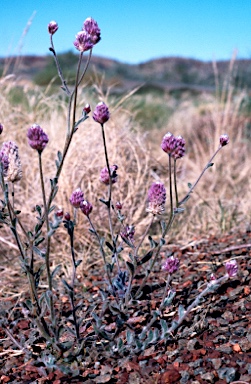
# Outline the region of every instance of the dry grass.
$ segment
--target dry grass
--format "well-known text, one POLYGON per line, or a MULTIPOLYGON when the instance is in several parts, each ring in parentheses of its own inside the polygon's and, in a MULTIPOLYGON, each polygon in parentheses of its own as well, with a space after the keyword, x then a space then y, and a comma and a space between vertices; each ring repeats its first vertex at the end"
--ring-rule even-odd
MULTIPOLYGON (((182 103, 162 130, 154 131, 144 134, 140 128, 134 126, 132 113, 123 109, 123 99, 119 102, 96 91, 95 95, 83 91, 80 97, 78 110, 80 115, 82 107, 87 101, 94 105, 101 99, 107 102, 110 107, 112 117, 106 127, 110 163, 119 165, 119 181, 114 187, 114 202, 121 201, 127 218, 126 223, 135 225, 137 237, 141 234, 148 220, 145 211, 147 191, 152 181, 160 179, 168 186, 167 173, 167 158, 159 147, 163 134, 168 131, 185 137, 187 144, 187 155, 179 163, 179 188, 181 196, 187 191, 187 182, 193 183, 204 166, 218 145, 220 134, 227 133, 230 137, 230 144, 220 152, 215 161, 215 166, 208 171, 189 201, 184 215, 179 217, 170 236, 170 241, 180 240, 184 242, 196 236, 233 230, 241 225, 246 226, 250 221, 251 205, 249 197, 251 179, 249 143, 245 138, 245 128, 247 120, 240 112, 241 103, 246 96, 244 92, 235 92, 229 81, 221 94, 216 96, 201 96, 199 105, 195 105, 191 99, 182 103)), ((55 175, 55 160, 57 151, 62 150, 66 131, 67 103, 59 94, 52 95, 50 87, 44 91, 29 84, 22 84, 14 78, 1 78, 0 83, 0 121, 5 127, 0 141, 14 140, 18 143, 23 169, 23 180, 15 187, 16 207, 22 209, 21 220, 27 229, 32 230, 36 222, 33 206, 42 202, 38 169, 38 161, 36 153, 27 144, 26 136, 27 128, 34 123, 40 124, 49 136, 50 142, 43 154, 46 187, 49 194, 49 179, 55 175)), ((73 212, 68 201, 72 191, 78 187, 82 188, 86 197, 94 206, 92 215, 94 224, 106 236, 107 220, 105 207, 99 202, 99 198, 105 198, 107 188, 99 182, 99 171, 105 166, 104 153, 99 126, 89 118, 76 132, 59 184, 59 192, 56 198, 56 205, 67 211, 73 212)), ((98 249, 88 231, 88 225, 85 217, 79 213, 76 231, 76 245, 77 257, 85 259, 84 268, 99 260, 98 249)), ((65 230, 62 226, 53 238, 53 249, 54 261, 70 258, 68 238, 65 230)), ((16 253, 11 232, 2 227, 0 241, 0 251, 3 259, 11 257, 16 253)))

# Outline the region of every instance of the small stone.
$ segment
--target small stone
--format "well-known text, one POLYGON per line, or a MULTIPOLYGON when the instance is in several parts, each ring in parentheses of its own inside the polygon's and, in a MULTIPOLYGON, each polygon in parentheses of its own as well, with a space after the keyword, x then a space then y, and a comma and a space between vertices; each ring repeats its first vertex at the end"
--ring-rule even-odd
POLYGON ((231 383, 234 379, 235 381, 236 376, 236 372, 235 368, 229 368, 223 367, 225 368, 220 368, 218 371, 219 378, 227 381, 225 382, 227 383, 231 383))
POLYGON ((213 373, 212 372, 208 372, 206 373, 205 373, 201 375, 201 379, 203 379, 211 383, 214 383, 215 381, 215 377, 213 373))
POLYGON ((190 376, 189 372, 185 371, 180 371, 180 373, 182 377, 180 380, 180 383, 182 384, 186 384, 188 381, 190 377, 190 376))
POLYGON ((213 365, 216 370, 217 370, 221 367, 222 363, 222 360, 220 359, 216 359, 218 358, 214 359, 211 360, 213 365))
POLYGON ((239 343, 240 347, 243 352, 247 352, 251 351, 251 345, 250 341, 246 338, 245 338, 239 341, 239 343))
POLYGON ((199 367, 195 369, 194 372, 194 376, 201 375, 205 373, 205 369, 203 367, 199 367))
POLYGON ((234 317, 232 312, 228 311, 225 311, 222 316, 223 318, 229 321, 232 321, 234 317))

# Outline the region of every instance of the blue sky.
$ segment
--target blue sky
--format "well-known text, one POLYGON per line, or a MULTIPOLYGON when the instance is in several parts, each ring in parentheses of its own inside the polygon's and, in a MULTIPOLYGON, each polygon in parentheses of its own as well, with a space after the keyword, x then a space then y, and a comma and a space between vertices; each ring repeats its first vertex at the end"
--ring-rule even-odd
POLYGON ((1 0, 0 23, 0 57, 21 53, 43 55, 48 53, 49 41, 47 26, 51 20, 58 21, 59 29, 54 36, 54 41, 57 52, 64 52, 70 50, 74 50, 73 43, 76 33, 81 30, 84 20, 91 15, 100 25, 102 39, 94 49, 94 54, 115 59, 129 63, 137 63, 164 56, 177 56, 194 58, 209 61, 213 59, 230 59, 234 49, 238 49, 238 58, 251 58, 251 0, 123 0, 24 0, 1 0), (36 12, 28 32, 23 40, 21 37, 29 19, 35 10, 36 12))

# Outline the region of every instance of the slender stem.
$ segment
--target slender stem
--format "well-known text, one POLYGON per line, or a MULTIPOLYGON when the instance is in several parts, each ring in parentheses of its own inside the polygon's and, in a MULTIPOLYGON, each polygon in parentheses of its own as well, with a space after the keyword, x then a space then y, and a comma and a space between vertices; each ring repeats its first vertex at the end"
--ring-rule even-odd
MULTIPOLYGON (((173 207, 172 186, 172 172, 171 165, 172 167, 171 161, 171 157, 169 154, 169 184, 170 204, 170 215, 169 220, 162 234, 162 239, 164 239, 167 233, 170 229, 172 225, 175 216, 173 211, 173 207)), ((134 297, 137 297, 143 288, 152 270, 159 255, 162 246, 161 241, 155 250, 155 254, 153 259, 150 264, 150 266, 145 275, 142 281, 140 286, 136 292, 134 297)))
POLYGON ((45 189, 43 176, 42 161, 42 152, 38 150, 39 160, 39 165, 40 177, 42 193, 43 200, 44 210, 45 219, 47 232, 46 237, 46 253, 45 260, 46 264, 47 276, 49 288, 49 290, 52 290, 52 282, 50 270, 50 254, 49 256, 50 250, 50 237, 48 237, 49 229, 50 231, 49 222, 48 211, 47 206, 45 193, 45 189))
POLYGON ((80 339, 79 328, 77 320, 75 307, 74 300, 74 295, 75 297, 74 291, 74 287, 76 275, 76 263, 75 259, 74 242, 74 227, 73 225, 72 230, 69 234, 70 234, 70 243, 71 247, 72 263, 72 279, 71 284, 72 290, 70 293, 70 298, 72 310, 73 317, 76 334, 77 340, 79 341, 80 339))
POLYGON ((220 150, 221 150, 222 146, 219 146, 219 147, 210 159, 202 171, 198 178, 189 190, 187 194, 185 196, 178 204, 178 206, 179 206, 185 203, 188 198, 189 198, 190 194, 191 194, 198 183, 207 169, 214 158, 220 150))
POLYGON ((175 193, 176 207, 178 207, 179 202, 178 198, 177 183, 177 170, 176 163, 177 159, 174 159, 174 185, 175 193))
POLYGON ((173 198, 172 194, 173 196, 172 185, 172 164, 171 162, 172 158, 170 154, 169 155, 169 187, 170 203, 170 221, 173 214, 173 198))
POLYGON ((53 328, 55 328, 55 319, 54 304, 52 288, 52 278, 50 270, 50 237, 48 236, 50 229, 49 223, 48 210, 46 201, 45 190, 43 175, 42 162, 42 152, 38 150, 39 160, 39 167, 41 186, 43 201, 44 209, 44 213, 46 225, 46 253, 45 258, 47 277, 49 289, 51 291, 50 302, 50 312, 53 328))
POLYGON ((66 81, 63 76, 63 75, 58 59, 56 52, 54 48, 53 37, 52 33, 50 36, 50 40, 51 44, 50 51, 53 53, 55 62, 59 77, 60 77, 62 84, 62 89, 64 89, 69 96, 70 94, 70 92, 67 85, 66 81))
MULTIPOLYGON (((101 255, 103 259, 105 266, 105 268, 110 285, 113 292, 114 297, 116 298, 116 293, 115 293, 111 278, 110 273, 107 266, 108 264, 106 259, 106 255, 100 237, 97 232, 93 225, 93 224, 89 216, 87 216, 88 220, 92 230, 96 237, 98 241, 100 247, 99 247, 101 255)), ((117 302, 117 299, 116 300, 117 302)))
POLYGON ((12 341, 18 348, 20 350, 24 353, 29 354, 30 354, 30 351, 21 345, 15 338, 11 332, 7 327, 3 325, 3 328, 6 333, 8 336, 12 341))
POLYGON ((106 165, 109 175, 108 197, 107 208, 108 212, 108 216, 110 232, 114 250, 114 256, 116 260, 117 266, 118 264, 118 269, 120 270, 117 253, 116 249, 116 245, 114 239, 114 235, 112 222, 111 213, 111 206, 112 186, 112 180, 111 173, 108 156, 106 141, 104 128, 104 124, 101 124, 101 128, 102 132, 103 143, 105 155, 106 165))
POLYGON ((155 218, 155 217, 154 213, 151 217, 149 224, 148 224, 144 233, 142 237, 135 250, 134 255, 135 259, 137 257, 139 249, 141 246, 150 229, 151 226, 155 218))
POLYGON ((79 56, 79 58, 77 70, 75 82, 74 94, 73 109, 72 126, 72 130, 74 131, 75 122, 76 118, 76 112, 77 98, 77 94, 79 82, 79 74, 82 60, 83 56, 83 52, 81 52, 79 56))
POLYGON ((167 279, 165 287, 163 294, 163 296, 162 301, 160 305, 159 310, 162 311, 164 305, 165 299, 167 292, 168 289, 170 284, 171 279, 171 275, 169 272, 167 279))
MULTIPOLYGON (((198 305, 201 298, 206 295, 211 291, 213 287, 212 284, 208 284, 207 286, 197 297, 188 307, 184 312, 184 313, 177 321, 173 322, 172 326, 168 329, 168 333, 171 333, 180 326, 180 325, 191 311, 194 308, 198 305)), ((214 285, 216 286, 221 283, 228 279, 228 275, 225 275, 214 281, 214 285)))

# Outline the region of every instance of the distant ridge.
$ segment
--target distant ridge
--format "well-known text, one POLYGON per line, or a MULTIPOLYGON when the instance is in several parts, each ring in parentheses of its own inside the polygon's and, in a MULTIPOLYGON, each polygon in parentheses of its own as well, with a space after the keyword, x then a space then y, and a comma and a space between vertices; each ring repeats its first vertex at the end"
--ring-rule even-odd
MULTIPOLYGON (((114 89, 118 92, 122 92, 136 86, 144 84, 144 87, 152 87, 164 91, 168 91, 178 89, 188 89, 195 92, 213 92, 215 85, 215 75, 212 62, 206 62, 194 59, 175 57, 166 57, 154 59, 138 64, 130 64, 122 63, 116 60, 93 55, 89 69, 89 76, 94 73, 105 75, 105 83, 114 84, 114 89)), ((9 74, 13 73, 17 76, 27 80, 36 82, 42 85, 48 83, 50 79, 56 76, 52 55, 47 56, 22 56, 19 58, 14 57, 5 59, 0 58, 0 75, 3 71, 3 69, 7 64, 9 74)), ((222 84, 226 78, 236 87, 251 89, 251 60, 247 59, 239 59, 234 62, 232 71, 229 74, 229 61, 217 61, 217 68, 219 79, 219 83, 222 84)), ((59 55, 59 59, 62 63, 62 67, 66 69, 69 73, 69 80, 77 62, 77 56, 71 52, 59 55)))

